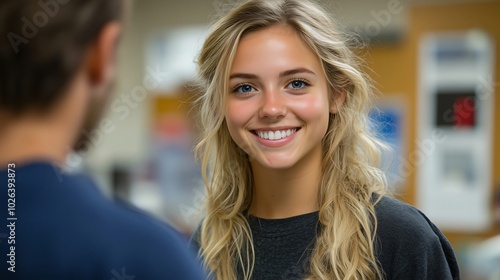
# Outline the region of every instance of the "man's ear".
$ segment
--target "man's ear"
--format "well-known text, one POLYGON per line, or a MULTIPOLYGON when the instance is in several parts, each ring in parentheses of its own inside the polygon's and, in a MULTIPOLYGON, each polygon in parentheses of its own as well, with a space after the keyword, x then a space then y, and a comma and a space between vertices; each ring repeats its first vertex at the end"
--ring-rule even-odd
POLYGON ((345 101, 346 97, 346 91, 343 89, 332 93, 331 94, 332 98, 329 100, 331 100, 330 105, 330 112, 331 114, 335 114, 339 112, 340 109, 343 105, 345 101))
POLYGON ((121 24, 117 22, 110 22, 104 26, 98 36, 94 41, 89 50, 87 68, 91 84, 97 85, 101 83, 111 75, 114 70, 117 51, 118 42, 120 38, 121 30, 121 24))

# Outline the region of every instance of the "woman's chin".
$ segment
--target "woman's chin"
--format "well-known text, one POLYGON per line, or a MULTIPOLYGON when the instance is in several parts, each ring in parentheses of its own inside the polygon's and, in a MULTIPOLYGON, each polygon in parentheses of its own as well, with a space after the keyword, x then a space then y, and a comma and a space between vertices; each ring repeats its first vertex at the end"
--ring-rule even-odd
POLYGON ((279 158, 268 158, 261 160, 257 160, 258 164, 262 166, 262 168, 273 170, 281 170, 288 169, 294 166, 296 162, 296 161, 293 160, 288 158, 287 159, 279 158))

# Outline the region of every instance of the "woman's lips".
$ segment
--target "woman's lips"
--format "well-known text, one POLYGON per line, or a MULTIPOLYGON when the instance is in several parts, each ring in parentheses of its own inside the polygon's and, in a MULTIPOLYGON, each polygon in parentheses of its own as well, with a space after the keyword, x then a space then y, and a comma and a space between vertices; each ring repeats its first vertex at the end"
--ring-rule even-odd
POLYGON ((300 127, 289 127, 291 128, 265 129, 253 130, 252 132, 257 139, 259 143, 265 146, 270 147, 279 147, 284 146, 293 140, 300 129, 300 127))

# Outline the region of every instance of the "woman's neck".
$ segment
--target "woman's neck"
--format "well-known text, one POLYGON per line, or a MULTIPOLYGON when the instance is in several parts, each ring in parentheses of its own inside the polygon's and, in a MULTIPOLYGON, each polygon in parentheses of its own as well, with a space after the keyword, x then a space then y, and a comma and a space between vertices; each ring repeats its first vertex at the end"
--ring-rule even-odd
POLYGON ((321 149, 314 149, 307 157, 303 158, 292 167, 285 169, 269 169, 264 167, 256 162, 252 162, 252 167, 254 179, 254 190, 252 203, 249 210, 249 214, 262 218, 273 219, 286 218, 316 211, 319 209, 318 204, 318 194, 321 177, 321 149))

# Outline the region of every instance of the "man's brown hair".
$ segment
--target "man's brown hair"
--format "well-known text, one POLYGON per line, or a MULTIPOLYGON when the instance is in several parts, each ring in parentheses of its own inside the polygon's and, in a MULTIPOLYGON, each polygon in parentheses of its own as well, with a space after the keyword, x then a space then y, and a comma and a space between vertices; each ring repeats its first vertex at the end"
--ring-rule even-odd
POLYGON ((18 115, 29 109, 41 111, 49 109, 61 96, 81 64, 85 52, 98 36, 102 28, 109 22, 122 20, 124 0, 2 0, 0 4, 0 110, 5 110, 18 115))

